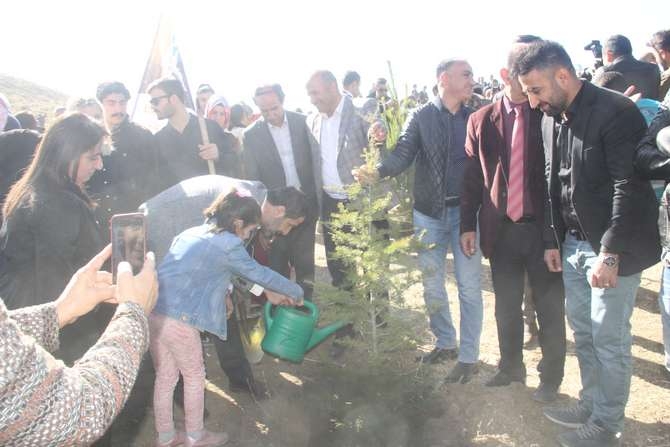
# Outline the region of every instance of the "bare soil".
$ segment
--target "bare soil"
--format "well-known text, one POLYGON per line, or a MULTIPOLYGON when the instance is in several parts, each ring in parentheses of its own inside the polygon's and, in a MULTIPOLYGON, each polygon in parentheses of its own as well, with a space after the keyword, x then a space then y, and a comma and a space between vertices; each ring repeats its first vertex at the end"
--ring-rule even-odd
MULTIPOLYGON (((507 387, 491 389, 484 386, 486 379, 494 373, 498 357, 498 346, 494 312, 494 302, 488 265, 484 265, 483 285, 485 302, 480 372, 469 384, 445 385, 442 380, 454 363, 416 368, 412 377, 394 377, 393 369, 371 374, 355 368, 356 358, 362 353, 349 351, 338 364, 328 358, 329 340, 310 352, 302 364, 295 365, 266 356, 254 368, 255 376, 267 386, 272 397, 259 403, 246 394, 230 394, 226 377, 220 369, 213 349, 206 348, 208 382, 206 400, 208 415, 204 424, 211 430, 226 430, 231 436, 230 446, 298 447, 317 446, 367 447, 556 446, 555 439, 562 429, 542 417, 542 406, 530 398, 538 383, 537 364, 541 357, 539 348, 524 351, 528 377, 526 385, 516 383, 507 387)), ((663 354, 660 317, 657 300, 661 267, 655 266, 644 273, 632 320, 634 369, 624 435, 624 447, 670 447, 670 383, 661 373, 663 354)), ((113 446, 150 446, 153 442, 153 416, 150 408, 142 415, 113 431, 113 446)), ((571 333, 568 329, 568 352, 565 376, 558 404, 575 403, 580 387, 579 373, 571 333)), ((407 299, 421 312, 423 303, 421 284, 416 284, 407 290, 407 299)), ((456 290, 449 274, 448 290, 455 322, 459 319, 456 290)), ((317 247, 318 280, 328 280, 322 247, 317 247)), ((417 329, 425 339, 424 350, 432 349, 432 337, 426 325, 417 329)), ((177 420, 184 418, 177 407, 174 414, 177 420)))

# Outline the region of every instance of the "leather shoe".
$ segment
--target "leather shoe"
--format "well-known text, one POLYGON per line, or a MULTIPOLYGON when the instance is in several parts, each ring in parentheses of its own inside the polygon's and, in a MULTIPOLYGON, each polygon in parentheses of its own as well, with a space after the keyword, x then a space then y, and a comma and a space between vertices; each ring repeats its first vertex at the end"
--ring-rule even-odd
POLYGON ((500 369, 494 376, 485 383, 486 386, 491 387, 507 386, 514 382, 519 382, 525 384, 526 378, 525 371, 513 374, 508 373, 500 369))
POLYGON ((454 360, 458 358, 458 348, 444 349, 435 347, 430 353, 417 357, 415 361, 422 363, 435 364, 442 363, 448 360, 454 360))
POLYGON ((473 375, 477 374, 478 368, 476 363, 468 363, 458 362, 445 378, 445 383, 455 383, 460 382, 461 384, 465 384, 471 380, 473 375))
POLYGON ((537 389, 534 392, 532 396, 533 400, 545 404, 553 402, 557 399, 558 391, 559 386, 557 385, 541 382, 537 389))

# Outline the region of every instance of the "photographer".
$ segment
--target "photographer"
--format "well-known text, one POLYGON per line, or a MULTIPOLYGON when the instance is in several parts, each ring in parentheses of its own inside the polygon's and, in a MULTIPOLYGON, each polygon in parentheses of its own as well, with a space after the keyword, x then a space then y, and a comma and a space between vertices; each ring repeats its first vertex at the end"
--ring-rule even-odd
POLYGON ((56 301, 11 311, 0 301, 0 369, 3 373, 0 385, 0 445, 65 445, 70 446, 89 445, 103 434, 125 403, 136 377, 140 361, 147 348, 149 335, 146 315, 153 309, 156 300, 157 284, 153 255, 149 254, 142 272, 134 278, 127 263, 120 263, 117 285, 112 284, 111 273, 98 271, 111 253, 111 245, 107 247, 76 272, 56 301), (104 301, 119 303, 116 313, 100 338, 73 367, 69 368, 47 352, 57 350, 59 329, 74 322, 104 301))

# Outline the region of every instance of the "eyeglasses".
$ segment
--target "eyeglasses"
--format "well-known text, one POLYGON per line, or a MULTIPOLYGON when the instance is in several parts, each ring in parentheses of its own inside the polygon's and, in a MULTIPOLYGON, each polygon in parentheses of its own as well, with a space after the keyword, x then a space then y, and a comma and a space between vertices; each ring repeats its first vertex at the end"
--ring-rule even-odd
POLYGON ((163 95, 155 97, 154 97, 150 99, 150 104, 154 106, 157 106, 163 98, 166 98, 170 96, 171 95, 163 95))

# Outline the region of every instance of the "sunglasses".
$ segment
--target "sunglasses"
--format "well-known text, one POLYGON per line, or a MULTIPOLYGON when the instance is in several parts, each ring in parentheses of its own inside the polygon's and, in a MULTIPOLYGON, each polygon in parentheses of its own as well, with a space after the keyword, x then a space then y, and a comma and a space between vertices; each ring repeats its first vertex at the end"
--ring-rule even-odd
POLYGON ((150 99, 150 104, 153 106, 157 106, 160 102, 162 99, 167 98, 171 95, 164 95, 160 96, 154 97, 150 99))

